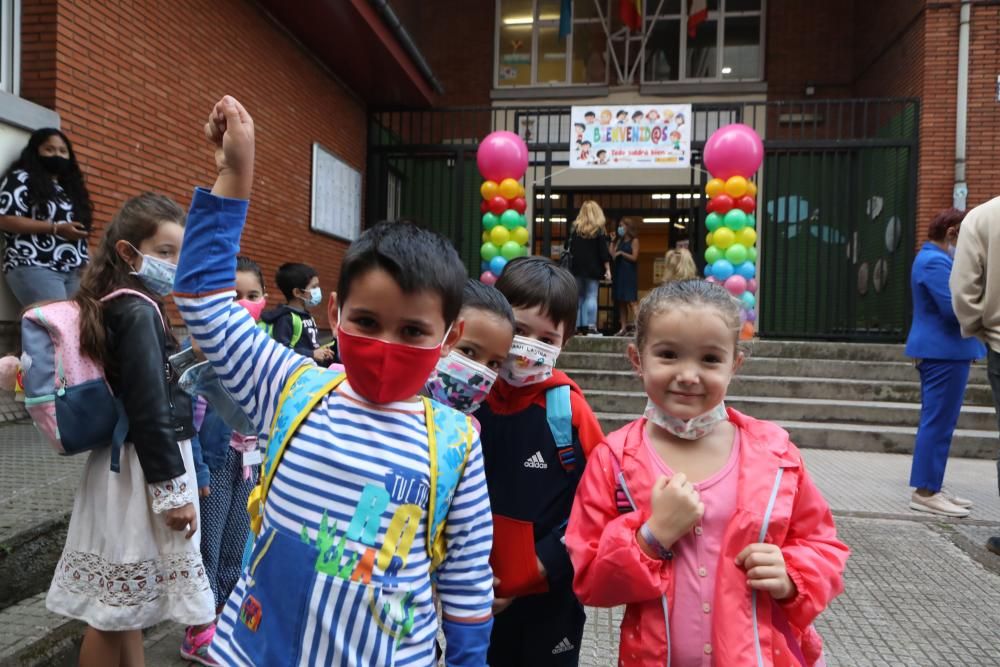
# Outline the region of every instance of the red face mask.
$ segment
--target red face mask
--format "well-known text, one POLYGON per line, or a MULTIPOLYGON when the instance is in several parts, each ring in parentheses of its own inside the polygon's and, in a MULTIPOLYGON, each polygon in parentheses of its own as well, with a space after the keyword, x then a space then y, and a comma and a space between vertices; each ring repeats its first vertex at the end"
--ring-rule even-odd
POLYGON ((346 332, 338 325, 338 351, 345 368, 350 385, 365 399, 376 404, 385 404, 408 399, 416 395, 423 387, 437 363, 444 340, 435 347, 422 347, 389 342, 346 332))
POLYGON ((262 299, 258 301, 251 301, 245 299, 236 301, 236 303, 247 310, 255 321, 259 321, 266 304, 266 300, 262 299))

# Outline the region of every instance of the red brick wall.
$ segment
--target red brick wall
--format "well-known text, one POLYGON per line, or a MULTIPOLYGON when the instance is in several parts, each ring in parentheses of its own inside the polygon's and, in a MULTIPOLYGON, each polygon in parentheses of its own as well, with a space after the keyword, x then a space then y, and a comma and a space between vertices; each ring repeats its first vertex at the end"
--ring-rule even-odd
POLYGON ((915 97, 921 95, 923 83, 923 72, 925 16, 924 9, 925 0, 882 0, 876 3, 864 2, 864 8, 855 12, 855 20, 852 34, 854 43, 854 79, 853 94, 858 97, 915 97))
POLYGON ((53 108, 55 104, 56 38, 56 20, 57 0, 25 0, 22 4, 21 33, 21 96, 48 108, 53 108))
MULTIPOLYGON (((148 0, 24 0, 25 16, 39 16, 42 24, 52 25, 51 8, 56 4, 54 88, 43 85, 50 73, 41 67, 36 82, 24 87, 25 97, 54 108, 61 115, 63 127, 74 142, 93 197, 99 222, 108 220, 125 198, 148 189, 166 193, 186 205, 195 184, 211 185, 213 178, 212 154, 200 132, 212 104, 227 92, 241 100, 254 117, 257 135, 257 168, 244 251, 263 266, 272 301, 282 299, 272 280, 278 264, 297 260, 317 267, 325 293, 333 289, 345 245, 310 231, 311 144, 317 140, 363 173, 365 165, 366 123, 364 107, 252 4, 243 0, 187 0, 173 4, 148 0)), ((52 30, 29 27, 29 34, 47 35, 52 30)))
POLYGON ((967 180, 969 187, 968 207, 973 207, 1000 194, 1000 166, 997 159, 1000 154, 1000 104, 997 100, 997 77, 1000 73, 1000 5, 974 7, 971 24, 967 161, 967 180))

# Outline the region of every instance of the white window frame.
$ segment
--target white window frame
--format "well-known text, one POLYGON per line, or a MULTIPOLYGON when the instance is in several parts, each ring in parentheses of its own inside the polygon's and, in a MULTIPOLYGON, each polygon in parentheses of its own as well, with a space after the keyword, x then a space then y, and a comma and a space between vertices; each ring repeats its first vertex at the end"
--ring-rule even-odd
POLYGON ((21 14, 21 0, 3 0, 0 4, 0 48, 2 52, 3 65, 0 69, 0 90, 16 95, 20 93, 20 36, 21 14))
MULTIPOLYGON (((646 79, 646 47, 639 55, 639 83, 662 85, 700 83, 737 82, 760 82, 764 80, 765 60, 767 0, 761 0, 760 10, 726 12, 726 0, 719 0, 717 9, 709 12, 706 20, 716 22, 717 27, 714 77, 687 77, 687 35, 688 0, 680 0, 681 13, 657 17, 657 23, 661 20, 677 20, 679 32, 678 78, 668 80, 646 79), (726 77, 722 75, 726 18, 757 17, 760 23, 758 70, 755 76, 747 78, 726 77)), ((611 41, 607 43, 605 58, 605 78, 603 83, 573 83, 573 41, 577 25, 592 23, 600 19, 572 19, 573 30, 565 39, 566 69, 564 82, 541 82, 537 81, 539 28, 558 26, 558 20, 548 20, 542 23, 539 17, 539 0, 533 0, 532 7, 530 83, 518 85, 502 85, 499 79, 500 65, 500 36, 502 25, 501 0, 495 0, 494 70, 493 85, 496 90, 540 89, 556 87, 570 87, 583 89, 618 84, 611 81, 611 51, 614 47, 611 41)), ((659 0, 644 0, 643 23, 643 35, 652 22, 645 10, 659 5, 659 0)), ((612 11, 617 11, 617 0, 599 0, 609 21, 612 11)), ((631 36, 632 41, 643 41, 637 36, 631 36)))

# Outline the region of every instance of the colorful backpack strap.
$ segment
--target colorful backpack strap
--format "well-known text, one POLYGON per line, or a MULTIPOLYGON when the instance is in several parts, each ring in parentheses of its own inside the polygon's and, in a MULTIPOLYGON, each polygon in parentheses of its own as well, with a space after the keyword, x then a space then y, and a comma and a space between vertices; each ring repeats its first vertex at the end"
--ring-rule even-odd
POLYGON ((338 373, 307 363, 300 366, 290 375, 281 392, 271 428, 266 452, 261 468, 258 484, 251 493, 247 505, 253 533, 258 535, 261 529, 265 501, 277 467, 288 443, 301 424, 319 401, 343 382, 346 377, 345 373, 338 373))
POLYGON ((628 488, 623 469, 624 455, 625 457, 624 446, 625 442, 638 425, 644 422, 640 421, 629 426, 627 433, 618 438, 618 432, 608 437, 606 441, 611 457, 611 464, 613 469, 615 481, 615 503, 619 514, 625 514, 638 509, 628 488))
POLYGON ((303 321, 301 316, 294 312, 291 313, 292 325, 292 334, 289 345, 290 348, 294 349, 301 339, 303 328, 303 321))
POLYGON ((546 392, 546 419, 555 442, 560 463, 564 470, 568 473, 572 473, 576 468, 576 454, 573 442, 572 427, 571 388, 567 385, 549 388, 546 392))
POLYGON ((445 534, 445 525, 452 500, 463 473, 476 437, 476 432, 468 416, 425 397, 424 401, 428 436, 431 490, 428 509, 428 533, 427 546, 432 572, 443 562, 447 554, 445 534))

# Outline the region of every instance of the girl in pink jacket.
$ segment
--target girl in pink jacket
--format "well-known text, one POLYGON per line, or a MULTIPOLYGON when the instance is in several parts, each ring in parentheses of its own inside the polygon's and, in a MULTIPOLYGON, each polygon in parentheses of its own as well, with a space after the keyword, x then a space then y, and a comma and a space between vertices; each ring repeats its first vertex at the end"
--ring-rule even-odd
POLYGON ((574 590, 584 604, 600 607, 628 605, 621 627, 620 666, 710 667, 822 665, 822 643, 811 623, 843 588, 842 574, 849 550, 838 538, 829 507, 806 471, 800 453, 780 427, 724 408, 727 386, 745 358, 738 348, 739 306, 723 287, 694 279, 658 287, 641 303, 635 344, 627 352, 649 398, 644 416, 614 433, 593 451, 578 489, 565 540, 575 569, 574 590))

